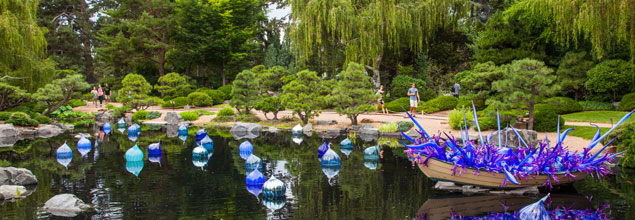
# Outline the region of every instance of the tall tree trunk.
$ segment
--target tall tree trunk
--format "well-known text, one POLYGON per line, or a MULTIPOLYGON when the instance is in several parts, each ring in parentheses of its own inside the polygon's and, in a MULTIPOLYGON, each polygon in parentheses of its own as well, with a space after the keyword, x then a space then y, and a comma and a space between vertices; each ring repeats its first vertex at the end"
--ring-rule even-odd
POLYGON ((226 77, 224 67, 224 61, 221 65, 221 70, 220 70, 222 81, 222 85, 225 86, 226 84, 226 77))
POLYGON ((83 53, 85 69, 85 73, 87 82, 92 83, 98 82, 97 81, 94 75, 94 67, 92 55, 92 45, 90 36, 91 28, 90 16, 88 12, 89 8, 85 1, 85 0, 80 1, 80 7, 81 17, 82 21, 80 26, 81 30, 81 34, 83 46, 83 53))
POLYGON ((373 81, 377 89, 378 88, 379 88, 381 84, 380 67, 382 59, 382 55, 378 55, 376 62, 373 68, 373 81))
POLYGON ((351 119, 350 117, 352 124, 353 125, 357 125, 358 123, 357 119, 358 115, 351 115, 351 119))
POLYGON ((69 89, 66 95, 65 94, 65 98, 56 105, 53 107, 48 109, 48 110, 43 114, 47 116, 53 112, 58 109, 65 103, 70 100, 70 98, 72 94, 73 89, 69 89))

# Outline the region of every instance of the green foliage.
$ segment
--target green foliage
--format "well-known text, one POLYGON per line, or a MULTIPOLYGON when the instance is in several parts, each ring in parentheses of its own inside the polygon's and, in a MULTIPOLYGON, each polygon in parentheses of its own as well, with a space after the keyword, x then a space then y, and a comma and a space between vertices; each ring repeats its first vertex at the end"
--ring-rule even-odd
POLYGON ((273 66, 267 70, 257 75, 260 82, 260 92, 277 92, 281 91, 283 84, 283 78, 291 74, 288 70, 283 67, 279 66, 273 66))
POLYGON ((14 125, 16 126, 35 127, 39 125, 39 122, 33 119, 31 119, 29 115, 25 113, 19 112, 14 112, 5 123, 9 123, 14 125))
POLYGON ((155 111, 151 111, 146 115, 146 119, 149 120, 155 119, 160 117, 161 116, 161 112, 155 111))
POLYGON ((621 101, 619 104, 617 109, 620 111, 630 111, 634 109, 635 109, 635 93, 630 93, 623 96, 621 101))
POLYGON ((611 98, 609 100, 615 102, 618 98, 632 90, 632 85, 635 85, 635 64, 621 60, 608 60, 598 64, 587 72, 588 81, 585 82, 586 89, 593 94, 604 95, 611 98))
MULTIPOLYGON (((392 82, 390 86, 390 92, 392 97, 408 97, 407 94, 408 89, 410 89, 413 82, 417 86, 421 100, 424 101, 430 100, 424 96, 425 90, 429 88, 427 88, 427 83, 423 80, 410 77, 406 75, 398 75, 397 77, 393 78, 392 82)), ((432 98, 436 97, 436 93, 435 95, 432 98)))
POLYGON ((560 115, 565 114, 573 113, 582 111, 583 109, 581 105, 573 99, 565 97, 555 97, 545 100, 545 101, 553 106, 556 113, 560 115))
POLYGON ((126 75, 122 81, 122 88, 118 91, 118 95, 117 99, 125 105, 128 105, 131 109, 138 110, 142 110, 146 109, 150 106, 159 105, 163 103, 162 100, 155 97, 151 97, 148 95, 153 87, 146 81, 144 77, 138 74, 131 73, 126 75))
MULTIPOLYGON (((492 83, 497 80, 499 80, 503 77, 504 73, 504 69, 498 66, 490 61, 485 63, 480 63, 475 65, 473 69, 459 73, 455 76, 455 80, 460 84, 463 90, 470 91, 474 93, 474 98, 471 100, 480 100, 484 103, 487 99, 493 95, 495 91, 492 88, 492 83)), ((478 103, 475 101, 475 105, 478 103)))
POLYGON ((194 121, 198 120, 199 116, 199 114, 197 112, 193 111, 185 111, 187 112, 183 112, 179 113, 184 120, 187 121, 194 121))
POLYGON ((621 161, 621 165, 627 167, 635 167, 635 123, 631 122, 620 125, 614 132, 612 132, 609 136, 603 140, 603 144, 607 144, 607 141, 611 140, 615 138, 613 145, 617 147, 617 152, 625 151, 624 157, 621 161))
POLYGON ((191 104, 198 107, 204 107, 213 105, 213 101, 211 97, 209 97, 206 93, 200 92, 192 92, 186 97, 189 99, 191 104))
POLYGON ((232 99, 232 91, 233 85, 231 84, 227 84, 229 85, 225 85, 218 88, 218 90, 222 92, 225 96, 224 95, 224 100, 228 100, 232 99))
POLYGON ((136 121, 146 120, 146 118, 148 115, 148 111, 143 110, 140 110, 136 111, 133 115, 133 120, 136 121))
MULTIPOLYGON (((497 123, 496 118, 489 118, 491 117, 483 116, 484 117, 479 116, 478 119, 480 129, 483 130, 497 129, 497 123)), ((477 130, 476 126, 475 128, 474 126, 474 130, 477 130)), ((503 124, 502 126, 504 126, 503 124)))
POLYGON ((414 123, 410 121, 400 121, 398 124, 398 125, 402 130, 403 131, 405 132, 409 130, 413 127, 414 127, 414 123))
POLYGON ((92 115, 87 113, 77 111, 73 111, 71 106, 62 106, 50 114, 51 117, 56 118, 60 118, 64 119, 71 118, 88 118, 92 117, 92 115))
POLYGON ((15 86, 9 85, 0 81, 0 111, 17 106, 29 100, 31 95, 25 91, 15 86))
POLYGON ((611 111, 617 109, 610 103, 601 102, 591 101, 581 101, 577 103, 579 103, 583 109, 583 111, 611 111))
POLYGON ((47 103, 48 109, 43 115, 48 115, 52 112, 56 110, 63 105, 69 100, 71 96, 74 91, 79 91, 88 89, 91 86, 87 83, 86 83, 83 76, 74 72, 69 75, 67 75, 63 78, 57 79, 48 84, 44 87, 37 90, 37 92, 33 94, 33 99, 47 103))
POLYGON ((402 112, 404 111, 403 108, 408 109, 410 104, 409 99, 408 97, 403 97, 387 103, 385 103, 385 108, 390 111, 395 112, 402 112))
POLYGON ((330 102, 335 105, 335 110, 338 114, 347 116, 351 121, 353 125, 357 125, 357 119, 358 115, 366 112, 373 107, 372 103, 376 102, 377 97, 372 90, 374 86, 371 82, 371 78, 367 76, 363 65, 355 63, 349 63, 347 69, 339 74, 340 79, 338 81, 329 98, 330 102))
POLYGON ((13 113, 14 112, 0 112, 0 121, 4 121, 8 120, 13 113))
POLYGON ((196 112, 200 115, 213 115, 217 113, 214 112, 201 109, 199 110, 195 110, 195 112, 196 112))
POLYGON ((191 86, 187 82, 186 78, 177 73, 168 73, 158 79, 157 84, 153 87, 164 96, 175 97, 175 96, 184 95, 183 91, 188 90, 191 86))
MULTIPOLYGON (((549 105, 538 105, 534 114, 534 130, 541 132, 553 132, 557 130, 558 124, 558 115, 555 108, 549 105)), ((560 127, 564 126, 565 120, 564 118, 560 118, 560 127)))
MULTIPOLYGON (((454 109, 449 113, 448 118, 448 123, 451 127, 452 129, 459 130, 462 128, 460 127, 465 127, 464 124, 464 117, 463 112, 462 110, 454 109)), ((472 124, 471 125, 473 118, 474 120, 473 112, 470 110, 465 110, 465 114, 467 122, 467 127, 469 128, 472 124)))
MULTIPOLYGON (((621 119, 625 115, 629 112, 617 111, 590 111, 586 112, 579 112, 560 116, 568 121, 584 122, 601 123, 614 123, 621 119)), ((632 117, 628 119, 627 118, 626 122, 635 122, 635 118, 632 117)))
POLYGON ((261 120, 256 115, 250 114, 242 114, 237 116, 236 115, 235 121, 245 122, 252 123, 260 122, 261 120))
POLYGON ((68 105, 72 106, 73 108, 81 106, 85 106, 87 105, 86 101, 76 99, 72 99, 68 101, 68 105))
POLYGON ((0 160, 0 167, 7 167, 11 166, 11 162, 10 162, 6 160, 0 160))
POLYGON ((236 78, 233 82, 232 93, 232 98, 229 104, 238 109, 239 114, 249 114, 251 109, 257 104, 260 98, 259 93, 259 88, 258 82, 256 76, 252 71, 248 70, 244 70, 236 76, 236 78), (243 111, 240 110, 243 109, 243 111))
POLYGON ((455 108, 458 102, 457 98, 453 96, 440 96, 438 97, 430 100, 424 103, 416 109, 418 111, 422 110, 426 113, 432 113, 445 110, 449 110, 455 108))
POLYGON ((214 106, 216 104, 222 104, 224 100, 225 94, 222 92, 218 90, 214 90, 205 88, 200 88, 195 91, 197 92, 201 92, 205 93, 211 98, 212 98, 214 106))
POLYGON ((166 108, 182 108, 186 105, 187 105, 192 101, 187 97, 178 97, 164 103, 161 107, 166 108), (174 104, 171 103, 174 102, 174 104))
POLYGON ((295 74, 295 77, 287 77, 289 81, 283 87, 284 92, 280 96, 283 105, 292 110, 294 114, 296 114, 304 124, 308 123, 309 119, 319 115, 319 108, 325 104, 325 98, 329 91, 320 78, 318 77, 316 72, 304 70, 295 74))
POLYGON ((33 119, 37 121, 40 124, 50 124, 51 122, 50 118, 44 115, 38 115, 33 118, 33 119))
POLYGON ((217 116, 234 116, 235 114, 234 110, 231 108, 225 108, 221 109, 218 113, 217 116))
POLYGON ((563 58, 556 72, 557 77, 557 81, 562 88, 562 94, 570 93, 574 93, 577 100, 579 95, 583 94, 585 90, 584 85, 587 79, 587 71, 593 67, 593 62, 587 59, 587 52, 568 52, 563 58))
POLYGON ((131 111, 130 107, 125 105, 124 105, 120 107, 116 107, 112 110, 114 110, 113 117, 123 117, 125 114, 126 113, 131 111))
POLYGON ((111 104, 107 104, 105 107, 106 109, 113 110, 116 108, 115 106, 111 104))
POLYGON ((271 112, 274 115, 273 120, 278 120, 277 116, 278 112, 284 110, 284 107, 281 102, 279 97, 267 97, 259 101, 259 103, 254 107, 257 111, 258 110, 262 111, 267 119, 268 121, 267 113, 271 112))
POLYGON ((382 133, 391 133, 398 132, 399 128, 398 129, 398 124, 395 122, 392 122, 388 123, 380 124, 378 127, 378 131, 382 133))
POLYGON ((235 116, 218 116, 211 120, 214 122, 230 122, 234 121, 235 116))
POLYGON ((485 101, 481 99, 474 99, 474 97, 473 96, 465 95, 461 95, 458 102, 456 106, 456 108, 472 108, 472 102, 477 111, 480 111, 486 108, 485 101))

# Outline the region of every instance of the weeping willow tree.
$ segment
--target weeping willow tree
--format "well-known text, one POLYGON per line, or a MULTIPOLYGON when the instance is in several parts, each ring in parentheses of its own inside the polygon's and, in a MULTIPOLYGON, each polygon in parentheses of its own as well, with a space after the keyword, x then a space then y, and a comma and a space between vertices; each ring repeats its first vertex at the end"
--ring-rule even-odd
POLYGON ((635 0, 580 0, 576 1, 568 0, 526 0, 518 3, 530 8, 532 13, 543 16, 552 20, 553 30, 551 37, 554 41, 567 46, 571 44, 576 44, 582 40, 588 40, 593 44, 592 53, 599 59, 606 55, 608 51, 617 47, 629 44, 631 59, 635 63, 635 0))
POLYGON ((40 86, 48 82, 51 78, 49 73, 53 71, 54 66, 50 61, 44 58, 44 51, 46 47, 46 41, 44 36, 45 28, 37 26, 36 13, 38 4, 38 0, 0 0, 0 77, 29 91, 34 91, 40 86))
POLYGON ((378 88, 380 82, 380 76, 379 72, 383 56, 387 51, 398 55, 403 48, 415 54, 425 51, 427 43, 431 40, 438 29, 454 27, 459 19, 466 15, 469 2, 465 0, 343 0, 335 1, 313 0, 291 0, 292 12, 292 22, 290 35, 292 40, 292 46, 299 62, 304 63, 316 58, 322 63, 328 63, 332 57, 337 57, 337 53, 343 53, 346 63, 355 62, 364 64, 374 72, 373 81, 378 88))

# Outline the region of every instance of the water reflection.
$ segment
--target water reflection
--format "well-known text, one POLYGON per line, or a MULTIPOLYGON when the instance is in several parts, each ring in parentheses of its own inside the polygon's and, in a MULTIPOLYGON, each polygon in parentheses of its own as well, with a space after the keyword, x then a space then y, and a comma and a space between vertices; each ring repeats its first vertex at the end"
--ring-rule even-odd
POLYGON ((255 169, 260 169, 258 170, 262 171, 262 161, 260 158, 253 154, 249 155, 251 156, 248 156, 245 162, 245 173, 249 174, 250 173, 255 169))
POLYGON ((126 170, 131 173, 138 177, 144 166, 144 162, 142 161, 127 161, 125 165, 126 170))
POLYGON ((204 169, 202 168, 208 164, 209 157, 208 156, 208 152, 205 148, 201 146, 197 146, 197 147, 193 149, 192 154, 192 162, 194 165, 202 170, 204 169))
POLYGON ((373 147, 369 147, 364 150, 364 166, 368 168, 369 169, 374 170, 378 168, 380 156, 379 153, 379 146, 371 146, 373 147))
POLYGON ((207 135, 201 140, 201 145, 208 151, 212 151, 213 153, 213 144, 214 144, 212 139, 207 135))
POLYGON ((285 184, 274 176, 270 176, 272 177, 264 183, 263 188, 263 192, 264 198, 270 199, 274 199, 283 197, 285 196, 286 188, 285 184))
POLYGON ((208 135, 206 130, 203 128, 204 129, 199 129, 196 133, 195 135, 196 139, 196 144, 199 145, 200 145, 200 142, 203 138, 204 140, 204 137, 208 135))
POLYGON ((82 135, 78 142, 77 143, 77 147, 80 154, 83 157, 88 153, 91 151, 92 145, 91 141, 86 138, 82 135))
POLYGON ((240 157, 246 160, 253 152, 253 145, 248 141, 243 141, 239 146, 239 153, 240 157))
POLYGON ((180 139, 184 142, 182 143, 185 144, 188 137, 188 135, 183 135, 179 134, 178 137, 180 139))
POLYGON ((266 207, 271 210, 274 211, 281 209, 285 206, 286 202, 286 197, 274 198, 263 197, 263 199, 262 201, 265 206, 266 207))
POLYGON ((103 130, 106 134, 107 136, 111 131, 111 126, 109 122, 105 122, 102 128, 103 128, 103 130))
POLYGON ((70 147, 65 143, 56 150, 56 158, 57 162, 64 166, 64 167, 68 169, 68 166, 72 160, 72 151, 70 147))
POLYGON ((292 141, 298 145, 300 145, 303 141, 303 136, 304 135, 300 134, 299 135, 293 134, 291 138, 292 138, 292 141))

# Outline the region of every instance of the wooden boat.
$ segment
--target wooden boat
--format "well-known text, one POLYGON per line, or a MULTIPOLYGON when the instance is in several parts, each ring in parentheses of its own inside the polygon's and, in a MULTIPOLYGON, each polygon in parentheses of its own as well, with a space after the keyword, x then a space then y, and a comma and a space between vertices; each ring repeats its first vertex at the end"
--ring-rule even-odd
MULTIPOLYGON (((503 204, 507 207, 508 212, 518 211, 525 206, 535 202, 537 198, 526 197, 522 197, 507 195, 492 195, 464 196, 457 196, 434 198, 428 199, 420 208, 417 213, 417 219, 426 219, 433 220, 450 219, 453 213, 459 214, 463 216, 481 216, 490 213, 500 213, 505 212, 505 208, 503 204)), ((568 207, 574 209, 581 209, 593 208, 590 202, 583 197, 578 195, 554 194, 550 195, 552 203, 550 207, 568 207)))
MULTIPOLYGON (((434 181, 442 181, 453 182, 460 185, 472 185, 487 188, 519 188, 537 186, 543 186, 546 181, 549 180, 550 176, 544 175, 534 176, 536 178, 528 177, 527 181, 519 178, 518 181, 520 185, 513 184, 508 181, 505 187, 500 187, 506 177, 504 173, 491 173, 484 170, 480 170, 479 175, 475 175, 475 170, 467 167, 463 173, 458 172, 454 175, 452 175, 453 164, 432 158, 427 161, 427 165, 417 163, 419 168, 426 176, 434 181)), ((572 183, 587 177, 587 173, 571 173, 576 177, 574 178, 565 176, 565 174, 557 174, 558 182, 551 180, 552 185, 558 185, 572 183)), ((459 172, 462 169, 458 168, 459 172)))

